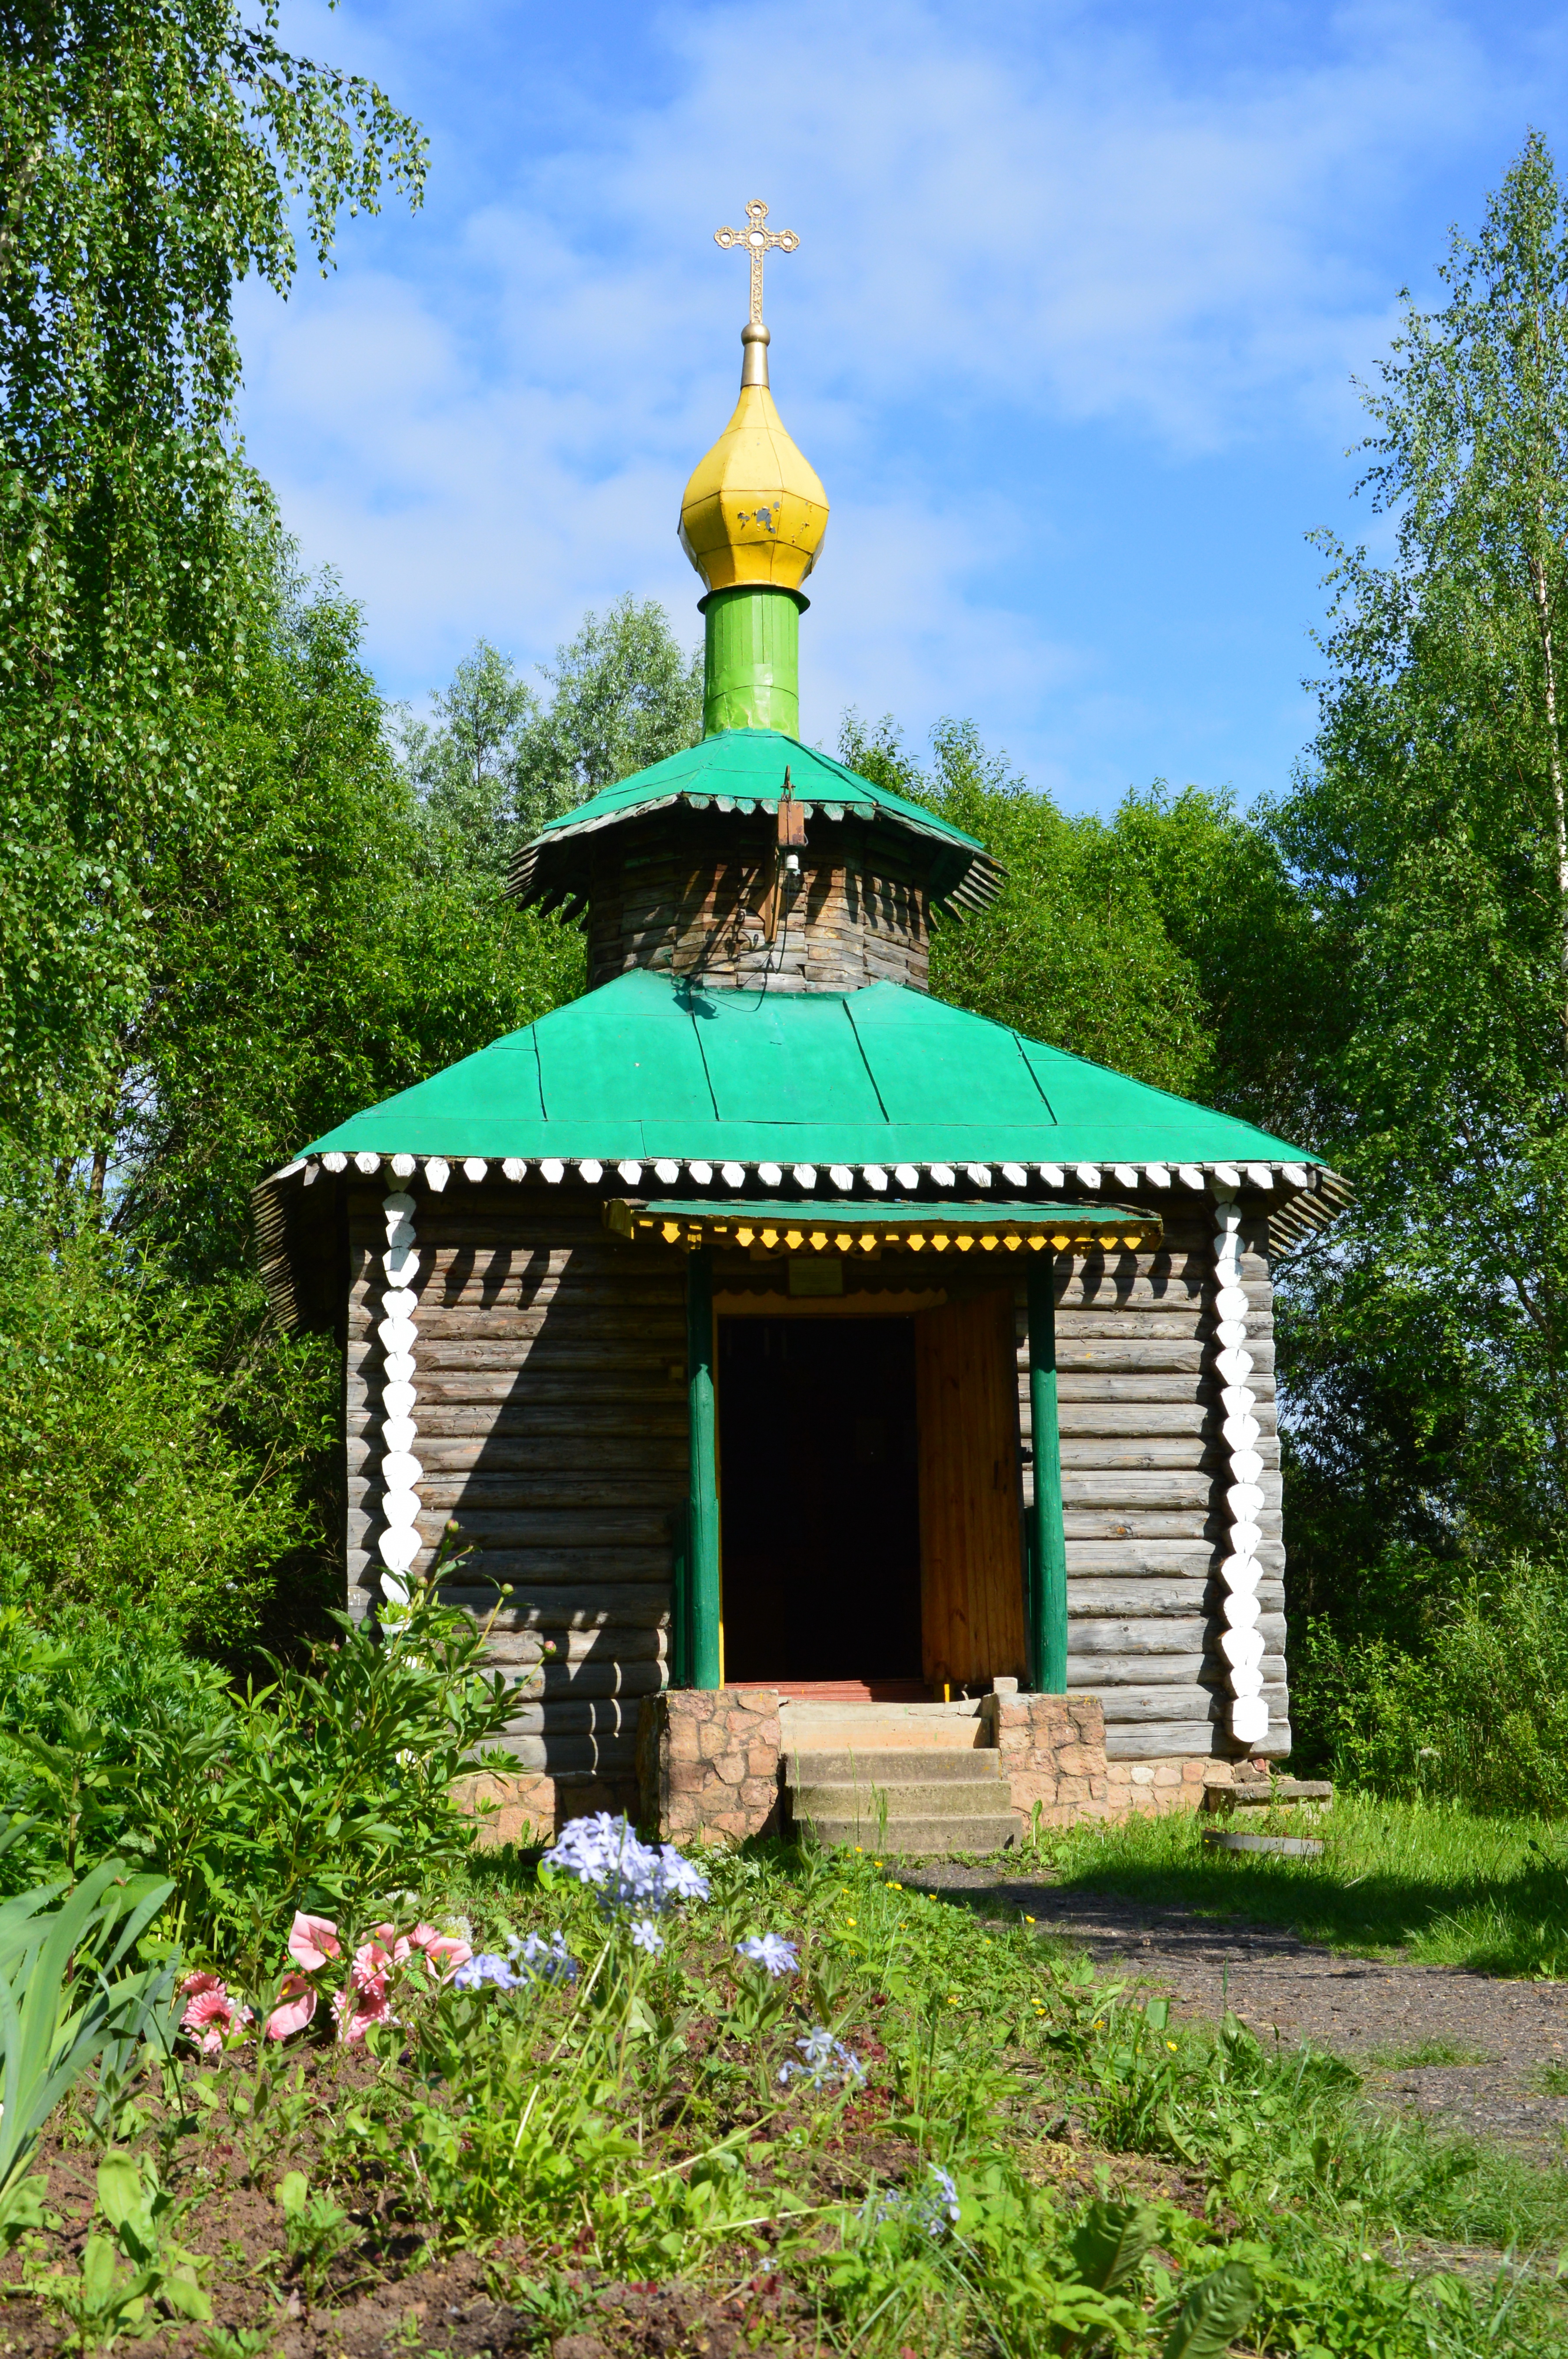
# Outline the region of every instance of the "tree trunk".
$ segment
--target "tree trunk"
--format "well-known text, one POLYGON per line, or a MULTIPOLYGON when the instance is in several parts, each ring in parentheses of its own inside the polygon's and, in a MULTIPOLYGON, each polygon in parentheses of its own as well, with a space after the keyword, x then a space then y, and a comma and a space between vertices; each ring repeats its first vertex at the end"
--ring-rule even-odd
POLYGON ((1559 899, 1559 955, 1564 992, 1559 1018, 1568 1032, 1568 812, 1565 809, 1563 773, 1557 710, 1554 650, 1549 583, 1544 559, 1533 557, 1530 561, 1531 586, 1536 608, 1543 666, 1549 769, 1552 795, 1555 853, 1559 899))

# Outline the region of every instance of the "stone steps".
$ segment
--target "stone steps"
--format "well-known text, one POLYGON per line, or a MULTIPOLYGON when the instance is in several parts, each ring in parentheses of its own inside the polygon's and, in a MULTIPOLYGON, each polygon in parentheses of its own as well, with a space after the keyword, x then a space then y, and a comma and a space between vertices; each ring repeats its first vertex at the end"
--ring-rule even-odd
POLYGON ((957 1745, 943 1738, 925 1747, 904 1742, 845 1745, 795 1750, 785 1756, 785 1803, 795 1828, 826 1847, 854 1846, 896 1858, 950 1853, 991 1854, 1018 1842, 1021 1829, 996 1748, 957 1745))

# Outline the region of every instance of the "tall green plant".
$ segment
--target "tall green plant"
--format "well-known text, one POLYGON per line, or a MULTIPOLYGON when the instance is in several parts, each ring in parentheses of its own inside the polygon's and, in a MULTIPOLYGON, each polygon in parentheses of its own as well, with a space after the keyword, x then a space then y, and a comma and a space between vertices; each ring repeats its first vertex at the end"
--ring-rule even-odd
POLYGON ((114 2038, 143 2038, 167 2010, 176 1975, 173 1964, 133 1965, 137 1940, 170 1895, 170 1884, 146 1877, 132 1880, 121 1862, 112 1859, 98 1865, 55 1908, 59 1886, 27 1892, 0 1905, 0 2246, 40 2222, 45 2180, 30 2168, 43 2125, 59 2100, 114 2038))
POLYGON ((168 1879, 168 1931, 185 1946, 226 1965, 239 1959, 258 1982, 273 1972, 281 1931, 297 1907, 351 1921, 415 1881, 445 1872, 468 1854, 477 1826, 452 1792, 517 1713, 521 1692, 486 1661, 484 1631, 422 1583, 389 1636, 336 1617, 340 1635, 295 1666, 274 1662, 266 1686, 232 1686, 212 1669, 165 1653, 157 1674, 131 1683, 96 1676, 103 1647, 55 1636, 28 1647, 25 1625, 8 1631, 10 1660, 0 1676, 0 1799, 27 1821, 8 1861, 16 1880, 75 1874, 78 1862, 112 1852, 168 1879))
POLYGON ((1411 305, 1367 406, 1373 422, 1365 489, 1395 520, 1394 556, 1386 565, 1329 540, 1336 598, 1318 733, 1295 790, 1272 815, 1275 837, 1302 882, 1342 1001, 1340 1036, 1326 1078, 1340 1112, 1324 1141, 1357 1182, 1360 1204, 1306 1266, 1285 1331, 1286 1369, 1302 1405, 1295 1440, 1321 1602, 1359 1582, 1374 1522, 1410 1539, 1474 1550, 1554 1527, 1568 1495, 1568 826, 1564 800, 1568 612, 1568 211, 1545 143, 1531 136, 1471 239, 1455 234, 1443 274, 1449 299, 1430 312, 1411 305), (1371 1518, 1363 1503, 1379 1483, 1386 1495, 1371 1518), (1403 1462, 1398 1496, 1386 1474, 1403 1462))
POLYGON ((276 532, 268 496, 238 455, 232 417, 240 364, 232 315, 234 285, 251 271, 283 293, 297 266, 291 209, 302 197, 312 245, 325 266, 339 209, 375 209, 385 179, 417 200, 424 164, 420 135, 373 84, 290 54, 278 44, 274 0, 250 23, 232 0, 131 0, 128 5, 14 6, 0 23, 0 806, 10 852, 0 883, 0 1115, 30 1147, 89 1164, 95 1190, 106 1189, 165 940, 164 890, 172 869, 200 859, 231 782, 211 737, 211 712, 238 691, 270 619, 265 591, 276 532))

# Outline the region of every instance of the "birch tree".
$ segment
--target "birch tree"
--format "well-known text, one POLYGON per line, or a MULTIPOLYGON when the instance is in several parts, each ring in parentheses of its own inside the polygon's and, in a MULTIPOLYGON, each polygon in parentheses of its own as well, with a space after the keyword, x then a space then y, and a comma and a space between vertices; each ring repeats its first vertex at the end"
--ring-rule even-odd
POLYGON ((1308 896, 1336 982, 1343 1039, 1326 1094, 1340 1104, 1327 1145, 1359 1183, 1360 1209, 1299 1267, 1284 1332, 1300 1414, 1298 1443, 1329 1533, 1403 1465, 1408 1473, 1393 1531, 1461 1553, 1507 1534, 1537 1541, 1553 1533, 1568 1495, 1568 835, 1564 780, 1568 635, 1568 213, 1546 144, 1531 135, 1471 239, 1455 233, 1441 274, 1448 299, 1431 310, 1406 299, 1401 332, 1366 400, 1372 422, 1363 490, 1393 524, 1390 561, 1329 542, 1335 595, 1318 733, 1294 791, 1273 816, 1277 838, 1308 896))

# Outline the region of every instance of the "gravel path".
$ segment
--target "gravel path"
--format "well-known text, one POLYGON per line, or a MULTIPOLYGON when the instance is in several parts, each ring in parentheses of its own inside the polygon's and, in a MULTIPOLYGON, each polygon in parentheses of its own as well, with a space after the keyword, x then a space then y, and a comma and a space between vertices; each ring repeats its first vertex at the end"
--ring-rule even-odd
POLYGON ((1540 2160, 1568 2161, 1568 2094, 1544 2094, 1539 2084, 1544 2066, 1568 2073, 1568 1984, 1501 1980, 1465 1970, 1360 1958, 1304 1941, 1287 1929, 1201 1915, 1033 1879, 1009 1879, 986 1867, 934 1863, 904 1873, 907 1886, 962 1901, 983 1916, 1010 1918, 1018 1910, 1088 1953, 1098 1965, 1124 1969, 1175 1999, 1177 2014, 1217 2020, 1226 2004, 1261 2038, 1292 2046, 1303 2038, 1359 2063, 1374 2097, 1464 2132, 1498 2141, 1540 2160), (1467 2060, 1450 2064, 1405 2062, 1407 2058, 1441 2043, 1467 2060))

